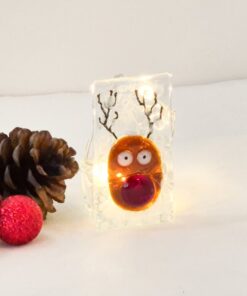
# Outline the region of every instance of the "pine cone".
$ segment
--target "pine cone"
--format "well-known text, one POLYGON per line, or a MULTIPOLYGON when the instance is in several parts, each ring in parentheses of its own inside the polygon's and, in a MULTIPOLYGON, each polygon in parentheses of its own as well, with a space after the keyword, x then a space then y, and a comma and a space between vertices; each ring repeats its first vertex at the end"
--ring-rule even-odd
POLYGON ((40 131, 31 132, 29 129, 15 128, 8 136, 0 132, 0 199, 4 199, 10 195, 17 194, 24 194, 29 196, 39 203, 45 218, 47 213, 56 211, 53 205, 53 200, 63 204, 65 198, 65 192, 66 186, 64 180, 71 178, 75 175, 78 170, 78 164, 73 157, 76 153, 74 149, 68 146, 66 142, 62 139, 53 138, 48 131, 40 131))

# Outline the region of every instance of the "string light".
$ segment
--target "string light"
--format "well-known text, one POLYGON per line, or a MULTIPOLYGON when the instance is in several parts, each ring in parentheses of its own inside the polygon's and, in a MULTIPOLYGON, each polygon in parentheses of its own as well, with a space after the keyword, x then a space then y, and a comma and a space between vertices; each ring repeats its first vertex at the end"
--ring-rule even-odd
POLYGON ((95 163, 93 167, 93 173, 94 179, 96 182, 98 186, 105 186, 106 183, 108 179, 107 164, 105 163, 95 163))
POLYGON ((140 97, 142 100, 145 96, 145 100, 146 104, 152 104, 154 99, 154 92, 153 88, 149 85, 142 85, 139 89, 138 91, 140 95, 140 97))

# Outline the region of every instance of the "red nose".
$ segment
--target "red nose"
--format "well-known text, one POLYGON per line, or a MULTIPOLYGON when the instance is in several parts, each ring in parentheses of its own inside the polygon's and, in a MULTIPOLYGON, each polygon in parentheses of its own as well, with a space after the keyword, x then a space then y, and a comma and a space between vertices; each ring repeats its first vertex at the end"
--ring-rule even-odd
POLYGON ((137 174, 129 177, 124 183, 121 189, 121 195, 124 202, 128 205, 132 207, 137 207, 143 206, 151 201, 154 196, 155 190, 153 183, 149 177, 144 175, 137 174))

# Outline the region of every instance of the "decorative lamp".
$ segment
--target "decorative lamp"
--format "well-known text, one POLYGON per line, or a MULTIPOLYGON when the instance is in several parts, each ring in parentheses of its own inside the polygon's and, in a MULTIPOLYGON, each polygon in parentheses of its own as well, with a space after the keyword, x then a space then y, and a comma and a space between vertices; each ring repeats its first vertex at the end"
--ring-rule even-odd
POLYGON ((171 95, 172 87, 170 74, 165 73, 148 76, 134 77, 122 77, 94 82, 91 89, 93 102, 93 127, 92 136, 88 144, 85 157, 82 164, 85 203, 100 228, 117 228, 127 226, 138 226, 152 224, 158 224, 172 219, 172 189, 173 179, 171 155, 171 148, 174 129, 174 113, 171 106, 171 95))

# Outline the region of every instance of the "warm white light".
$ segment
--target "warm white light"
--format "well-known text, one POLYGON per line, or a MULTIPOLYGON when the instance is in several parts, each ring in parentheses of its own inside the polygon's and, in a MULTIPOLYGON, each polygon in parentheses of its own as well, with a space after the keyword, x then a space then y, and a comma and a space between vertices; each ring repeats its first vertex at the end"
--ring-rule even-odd
POLYGON ((122 177, 122 173, 118 172, 116 175, 116 177, 121 178, 122 177))
POLYGON ((122 173, 118 172, 116 175, 117 178, 118 176, 119 180, 120 178, 122 182, 125 182, 126 181, 126 177, 123 176, 122 173))
POLYGON ((108 179, 107 163, 95 163, 93 167, 93 175, 95 180, 98 186, 99 185, 105 185, 108 179))
POLYGON ((140 87, 138 91, 141 98, 145 98, 145 102, 148 104, 152 104, 154 99, 154 92, 153 88, 149 85, 144 85, 140 87))

